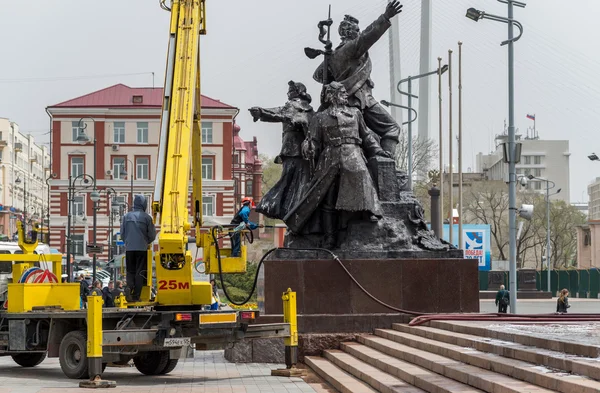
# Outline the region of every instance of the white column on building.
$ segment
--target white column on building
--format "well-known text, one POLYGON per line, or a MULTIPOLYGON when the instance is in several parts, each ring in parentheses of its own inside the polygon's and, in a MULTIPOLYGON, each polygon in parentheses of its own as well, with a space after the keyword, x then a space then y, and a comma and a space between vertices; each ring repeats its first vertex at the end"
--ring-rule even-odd
MULTIPOLYGON (((431 11, 432 5, 432 0, 421 0, 421 25, 420 48, 420 74, 424 74, 432 71, 431 67, 432 37, 432 15, 431 11)), ((429 126, 430 90, 430 78, 426 77, 419 80, 418 129, 418 139, 422 141, 430 139, 429 126)), ((422 173, 418 175, 421 179, 426 174, 422 173)), ((426 163, 428 168, 430 163, 426 163)))

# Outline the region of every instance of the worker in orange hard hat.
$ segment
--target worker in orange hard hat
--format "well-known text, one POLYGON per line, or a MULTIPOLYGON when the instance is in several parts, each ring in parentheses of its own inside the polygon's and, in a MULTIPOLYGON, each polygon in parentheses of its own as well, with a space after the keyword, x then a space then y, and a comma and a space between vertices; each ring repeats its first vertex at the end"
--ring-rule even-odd
MULTIPOLYGON (((237 226, 243 222, 245 223, 246 227, 251 230, 261 227, 262 228, 264 226, 249 221, 249 216, 252 208, 256 207, 252 198, 248 197, 244 197, 241 201, 241 206, 242 206, 232 219, 230 224, 237 226)), ((239 257, 241 252, 241 239, 240 232, 230 233, 232 251, 231 253, 231 257, 239 257)))

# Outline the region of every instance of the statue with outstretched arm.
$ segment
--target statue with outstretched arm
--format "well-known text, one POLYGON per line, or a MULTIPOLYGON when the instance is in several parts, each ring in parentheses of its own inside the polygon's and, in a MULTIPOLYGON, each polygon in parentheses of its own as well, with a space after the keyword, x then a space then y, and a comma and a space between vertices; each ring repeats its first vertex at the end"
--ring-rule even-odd
POLYGON ((273 108, 254 107, 249 109, 255 121, 282 123, 283 127, 281 151, 274 161, 283 165, 282 173, 279 180, 263 197, 257 206, 256 211, 268 217, 276 219, 283 219, 289 210, 298 202, 310 180, 311 162, 303 157, 302 150, 302 144, 308 133, 308 126, 314 113, 311 103, 311 97, 307 92, 305 85, 291 80, 288 84, 288 100, 284 106, 273 108))

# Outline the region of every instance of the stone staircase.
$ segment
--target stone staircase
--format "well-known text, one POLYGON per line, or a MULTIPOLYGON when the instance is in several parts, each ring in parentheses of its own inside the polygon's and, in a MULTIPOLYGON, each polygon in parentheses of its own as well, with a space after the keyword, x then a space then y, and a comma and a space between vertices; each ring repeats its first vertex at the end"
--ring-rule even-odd
POLYGON ((358 341, 342 343, 339 350, 325 350, 322 357, 305 357, 305 363, 341 393, 376 392, 388 393, 405 392, 453 393, 458 392, 519 393, 541 393, 550 392, 573 393, 587 393, 600 392, 600 347, 596 346, 562 341, 552 337, 523 334, 487 328, 476 324, 433 321, 427 326, 410 327, 404 324, 394 324, 392 329, 376 329, 372 335, 365 334, 358 336, 358 341))

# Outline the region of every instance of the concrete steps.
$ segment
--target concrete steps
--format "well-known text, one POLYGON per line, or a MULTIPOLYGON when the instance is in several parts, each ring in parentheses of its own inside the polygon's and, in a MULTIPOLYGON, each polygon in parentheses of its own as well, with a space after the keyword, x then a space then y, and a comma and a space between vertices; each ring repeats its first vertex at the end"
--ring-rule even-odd
POLYGON ((360 336, 359 342, 393 357, 403 360, 439 374, 464 384, 488 393, 520 393, 527 392, 544 393, 553 391, 536 385, 521 381, 516 380, 508 376, 467 364, 442 356, 392 341, 381 337, 373 336, 360 336))
MULTIPOLYGON (((548 389, 564 393, 578 392, 583 393, 593 393, 600 392, 600 382, 596 381, 584 376, 566 374, 562 372, 553 371, 545 367, 541 367, 537 364, 515 359, 514 357, 508 359, 493 353, 483 352, 472 345, 461 345, 468 340, 462 337, 461 344, 457 345, 448 343, 443 340, 437 341, 437 339, 442 339, 442 332, 439 333, 432 339, 417 335, 402 332, 407 329, 412 333, 423 332, 423 329, 413 328, 406 326, 394 325, 395 330, 376 330, 375 334, 386 339, 414 348, 435 354, 486 370, 492 371, 506 376, 548 389)), ((445 339, 451 340, 446 336, 445 339)))
POLYGON ((341 393, 376 393, 378 392, 367 385, 367 384, 352 376, 330 362, 330 361, 320 357, 305 357, 306 364, 310 367, 321 377, 327 382, 341 393))
MULTIPOLYGON (((357 342, 343 342, 338 350, 325 350, 322 358, 311 358, 306 362, 341 392, 376 392, 393 393, 397 392, 460 393, 470 392, 505 393, 591 393, 600 392, 600 356, 587 356, 581 354, 594 355, 600 346, 586 344, 587 338, 578 343, 559 341, 560 335, 544 335, 539 333, 546 325, 524 326, 508 326, 504 329, 495 324, 441 321, 432 321, 429 326, 410 326, 403 324, 394 324, 391 329, 376 329, 373 335, 357 335, 357 342)), ((568 326, 557 326, 564 330, 568 326)))
POLYGON ((444 330, 425 326, 412 327, 404 324, 393 324, 393 330, 408 333, 433 340, 469 348, 501 356, 505 358, 518 360, 550 368, 584 376, 600 381, 600 363, 597 358, 590 358, 567 354, 560 352, 519 344, 512 341, 507 341, 444 330))

